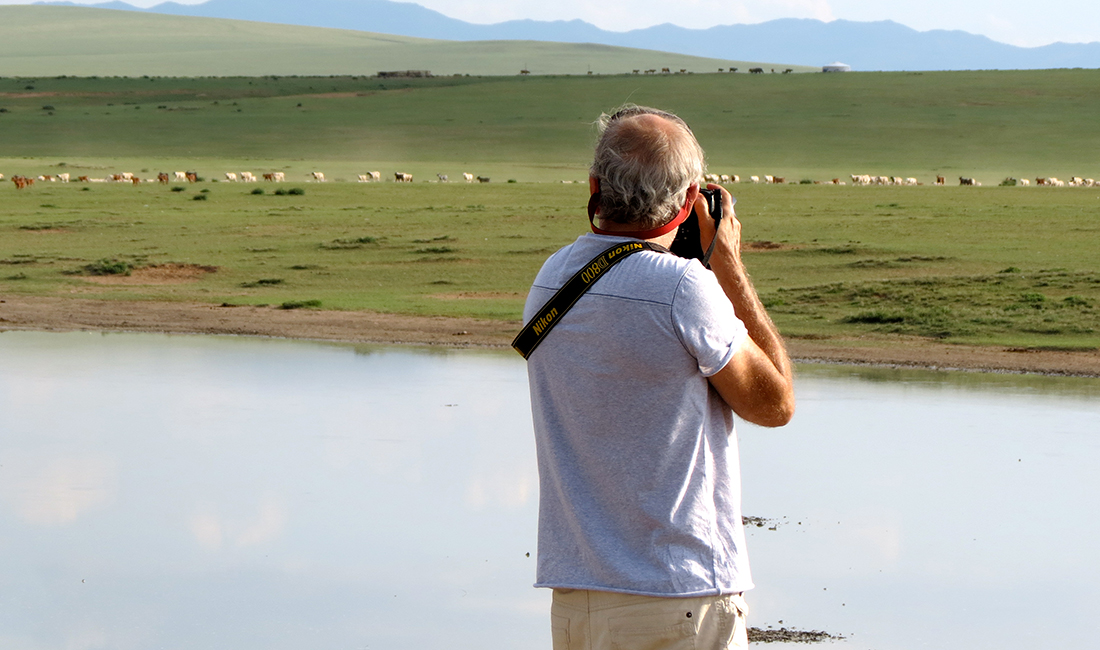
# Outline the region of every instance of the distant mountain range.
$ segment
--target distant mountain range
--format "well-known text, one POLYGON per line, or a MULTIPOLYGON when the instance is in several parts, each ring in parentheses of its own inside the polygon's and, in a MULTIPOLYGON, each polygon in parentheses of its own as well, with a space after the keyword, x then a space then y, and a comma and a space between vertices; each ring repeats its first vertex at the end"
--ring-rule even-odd
MULTIPOLYGON (((88 6, 112 9, 358 30, 386 34, 448 40, 526 40, 613 45, 729 60, 782 62, 821 66, 838 60, 857 70, 912 70, 1100 68, 1100 43, 1078 44, 1057 43, 1035 48, 1016 47, 962 31, 935 30, 920 32, 891 21, 865 22, 838 20, 828 23, 810 19, 783 19, 752 25, 719 25, 704 29, 689 29, 668 24, 624 32, 607 32, 581 20, 563 21, 516 20, 489 25, 469 24, 415 4, 377 0, 315 0, 305 3, 294 0, 210 0, 197 6, 166 2, 145 10, 117 0, 88 6)), ((74 5, 70 2, 39 2, 43 4, 74 5)))

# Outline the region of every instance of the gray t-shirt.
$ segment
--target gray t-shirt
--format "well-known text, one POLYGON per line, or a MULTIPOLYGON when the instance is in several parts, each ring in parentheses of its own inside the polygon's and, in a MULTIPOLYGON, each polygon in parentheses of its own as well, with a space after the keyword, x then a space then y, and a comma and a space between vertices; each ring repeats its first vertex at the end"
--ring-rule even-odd
MULTIPOLYGON (((748 336, 713 274, 697 261, 645 250, 632 255, 607 272, 563 317, 529 358, 528 367, 540 480, 537 587, 585 589, 659 596, 692 596, 741 592, 752 588, 741 517, 739 464, 732 412, 706 379, 723 368, 748 336)), ((552 255, 540 270, 525 305, 526 322, 570 276, 605 249, 628 238, 587 234, 552 255)))

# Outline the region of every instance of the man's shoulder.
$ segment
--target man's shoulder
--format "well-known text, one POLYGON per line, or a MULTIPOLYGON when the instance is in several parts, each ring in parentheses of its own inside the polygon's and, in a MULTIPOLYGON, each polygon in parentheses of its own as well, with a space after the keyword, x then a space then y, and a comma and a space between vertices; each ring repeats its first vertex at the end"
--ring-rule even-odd
MULTIPOLYGON (((632 238, 593 234, 589 233, 581 236, 575 241, 555 251, 543 264, 542 271, 572 274, 610 248, 623 243, 638 241, 632 238)), ((632 255, 634 272, 645 272, 650 271, 665 274, 681 275, 689 270, 692 265, 692 260, 683 258, 667 252, 644 250, 632 255)), ((703 271, 703 267, 699 266, 698 271, 703 271)))

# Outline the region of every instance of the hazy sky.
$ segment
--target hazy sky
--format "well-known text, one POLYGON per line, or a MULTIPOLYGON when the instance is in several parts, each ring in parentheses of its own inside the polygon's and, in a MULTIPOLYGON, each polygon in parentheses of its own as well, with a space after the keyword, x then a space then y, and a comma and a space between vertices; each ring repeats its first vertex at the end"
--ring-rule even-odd
MULTIPOLYGON (((718 24, 756 23, 783 17, 814 18, 826 21, 841 19, 860 21, 891 20, 921 31, 936 29, 956 29, 987 36, 998 41, 1024 46, 1036 46, 1056 42, 1100 42, 1100 13, 1094 0, 1061 0, 1049 4, 1032 0, 912 0, 908 2, 885 0, 704 0, 530 0, 418 0, 418 4, 468 22, 489 23, 525 18, 541 20, 580 19, 607 30, 624 31, 665 23, 671 23, 687 27, 703 27, 718 24)), ((161 0, 129 0, 131 4, 147 7, 161 0)), ((22 3, 22 0, 0 0, 0 4, 22 3)), ((177 0, 190 5, 196 0, 177 0)))

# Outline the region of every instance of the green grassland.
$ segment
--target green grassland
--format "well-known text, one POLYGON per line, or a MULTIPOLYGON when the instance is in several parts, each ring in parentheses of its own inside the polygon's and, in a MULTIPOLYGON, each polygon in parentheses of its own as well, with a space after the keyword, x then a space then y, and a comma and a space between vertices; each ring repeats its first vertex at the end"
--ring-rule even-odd
MULTIPOLYGON (((27 191, 3 190, 0 218, 0 292, 120 300, 157 300, 374 310, 413 314, 518 319, 530 280, 546 255, 586 231, 584 186, 531 183, 468 185, 463 183, 285 184, 280 189, 300 188, 304 194, 275 195, 275 185, 222 183, 177 186, 108 184, 39 184, 27 191), (166 284, 131 282, 127 270, 174 263, 217 268, 192 281, 166 284)), ((744 255, 767 305, 785 335, 810 338, 897 334, 968 343, 1090 348, 1100 346, 1099 198, 1095 189, 921 187, 871 188, 813 185, 734 185, 748 249, 744 255)))
POLYGON ((378 78, 370 77, 148 78, 0 78, 0 148, 0 174, 58 162, 116 169, 116 163, 141 167, 204 167, 218 171, 264 166, 303 175, 322 163, 327 175, 351 178, 367 169, 410 172, 419 177, 470 172, 525 181, 582 179, 593 139, 592 122, 600 112, 629 101, 665 107, 686 117, 706 149, 713 170, 745 176, 771 174, 794 180, 845 177, 853 173, 916 177, 928 183, 937 175, 975 177, 988 186, 1008 176, 1100 177, 1100 124, 1094 109, 1100 102, 1100 70, 1053 70, 1045 71, 770 75, 714 74, 651 76, 378 78))
MULTIPOLYGON (((516 75, 525 67, 533 74, 629 73, 634 69, 669 68, 711 72, 728 67, 779 66, 589 44, 570 44, 524 41, 453 42, 354 31, 243 21, 166 15, 76 7, 0 5, 0 76, 64 75, 99 76, 183 75, 188 76, 373 74, 381 70, 427 69, 438 75, 516 75)), ((812 68, 784 65, 801 72, 812 68)))
POLYGON ((557 180, 584 181, 596 114, 629 100, 674 109, 692 124, 716 173, 784 175, 796 185, 731 185, 751 248, 745 254, 762 295, 784 333, 794 337, 913 336, 968 343, 1091 348, 1100 345, 1100 188, 996 187, 1004 176, 1099 176, 1100 121, 1095 119, 1100 71, 1056 71, 808 75, 701 75, 381 79, 364 76, 219 78, 3 78, 0 88, 0 173, 91 175, 197 169, 207 182, 181 186, 41 183, 19 192, 8 181, 0 185, 0 293, 126 300, 177 300, 385 311, 517 319, 530 280, 547 254, 585 231, 586 186, 557 180), (160 285, 91 274, 168 263, 217 267, 193 281, 160 285), (864 187, 800 184, 855 173, 919 177, 921 187, 864 187), (276 185, 215 183, 225 171, 283 171, 302 195, 274 195, 276 185), (413 184, 339 182, 371 169, 414 173, 413 184), (489 185, 423 182, 442 172, 456 180, 464 170, 494 178, 489 185), (930 186, 936 174, 976 176, 986 187, 930 186), (312 170, 322 170, 333 183, 306 183, 312 170))

